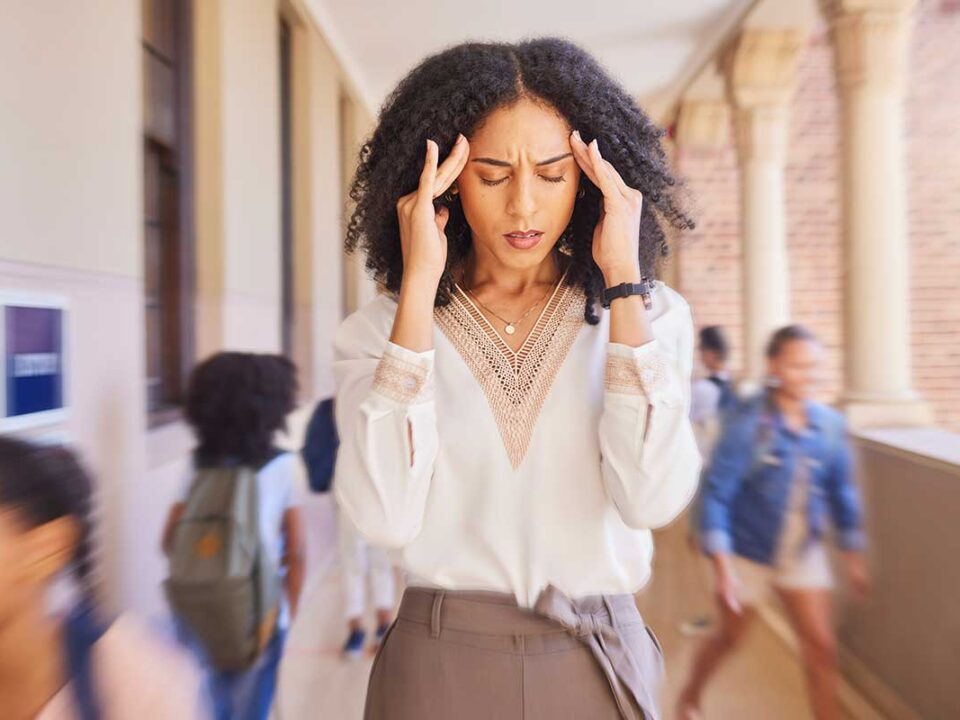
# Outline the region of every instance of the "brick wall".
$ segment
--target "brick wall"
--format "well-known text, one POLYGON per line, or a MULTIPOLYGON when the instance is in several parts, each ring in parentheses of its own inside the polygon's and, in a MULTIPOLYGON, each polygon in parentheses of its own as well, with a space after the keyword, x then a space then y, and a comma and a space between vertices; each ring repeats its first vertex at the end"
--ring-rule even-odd
MULTIPOLYGON (((909 190, 914 372, 916 389, 934 406, 938 422, 960 432, 960 72, 960 9, 943 0, 921 0, 910 52, 910 79, 906 111, 909 190)), ((813 32, 799 64, 786 169, 786 203, 792 318, 809 326, 823 339, 827 352, 822 397, 834 401, 843 387, 843 288, 844 268, 840 222, 839 111, 831 45, 824 25, 813 32)), ((682 242, 673 260, 678 266, 679 284, 692 305, 697 326, 716 323, 727 327, 735 348, 733 364, 736 371, 742 367, 738 174, 732 133, 728 147, 707 153, 679 150, 676 164, 687 185, 699 227, 682 242)))
POLYGON ((921 4, 911 49, 911 71, 906 116, 908 135, 907 151, 911 239, 913 342, 914 375, 918 392, 934 404, 939 422, 960 432, 960 3, 943 0, 927 0, 921 4))
POLYGON ((697 327, 716 324, 724 326, 732 346, 732 367, 738 370, 742 365, 742 331, 741 258, 738 171, 732 135, 730 144, 720 151, 701 154, 678 150, 677 163, 690 191, 689 205, 697 223, 696 229, 683 237, 671 261, 677 264, 679 288, 690 302, 697 327))

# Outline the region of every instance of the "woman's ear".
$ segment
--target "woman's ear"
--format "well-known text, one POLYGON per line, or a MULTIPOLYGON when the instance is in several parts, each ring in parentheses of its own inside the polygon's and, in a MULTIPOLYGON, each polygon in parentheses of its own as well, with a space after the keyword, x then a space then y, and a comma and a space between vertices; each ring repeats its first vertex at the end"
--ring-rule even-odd
POLYGON ((64 516, 35 527, 28 530, 24 538, 24 565, 29 576, 37 581, 44 582, 55 576, 67 567, 74 558, 80 537, 80 527, 76 519, 70 516, 64 516))

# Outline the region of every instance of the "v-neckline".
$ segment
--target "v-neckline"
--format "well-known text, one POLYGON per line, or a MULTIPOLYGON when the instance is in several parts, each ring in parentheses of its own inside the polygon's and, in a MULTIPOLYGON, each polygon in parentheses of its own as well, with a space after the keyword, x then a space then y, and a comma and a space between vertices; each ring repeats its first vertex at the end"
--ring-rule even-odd
POLYGON ((514 469, 518 469, 529 447, 540 412, 557 376, 584 323, 585 294, 566 284, 566 274, 553 292, 523 344, 516 352, 499 336, 492 324, 466 296, 462 288, 456 286, 449 303, 436 309, 436 319, 441 329, 472 373, 484 395, 499 430, 508 459, 514 469))
POLYGON ((518 348, 514 350, 504 339, 462 286, 458 283, 453 283, 456 291, 453 297, 464 309, 474 322, 490 339, 507 360, 514 373, 518 373, 531 348, 542 334, 552 315, 557 312, 567 291, 567 287, 565 283, 568 271, 565 270, 537 317, 532 327, 518 348))

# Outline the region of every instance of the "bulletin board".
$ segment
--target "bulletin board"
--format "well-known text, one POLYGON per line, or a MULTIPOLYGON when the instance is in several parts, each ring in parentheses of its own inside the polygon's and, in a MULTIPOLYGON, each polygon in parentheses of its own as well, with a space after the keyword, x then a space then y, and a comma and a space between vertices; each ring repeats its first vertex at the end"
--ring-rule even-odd
POLYGON ((64 298, 47 295, 19 294, 0 291, 0 357, 3 363, 3 381, 0 385, 0 432, 14 431, 62 422, 67 415, 66 378, 67 365, 66 338, 67 306, 64 298))

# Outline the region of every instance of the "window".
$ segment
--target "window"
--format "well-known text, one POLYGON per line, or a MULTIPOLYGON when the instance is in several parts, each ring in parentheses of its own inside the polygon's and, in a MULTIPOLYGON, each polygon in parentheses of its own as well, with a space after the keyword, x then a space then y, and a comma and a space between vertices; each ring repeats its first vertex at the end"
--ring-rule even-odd
POLYGON ((193 359, 193 249, 191 165, 189 0, 142 0, 142 24, 144 220, 144 307, 146 350, 146 392, 151 424, 157 424, 177 416, 177 409, 182 401, 184 382, 193 359))

